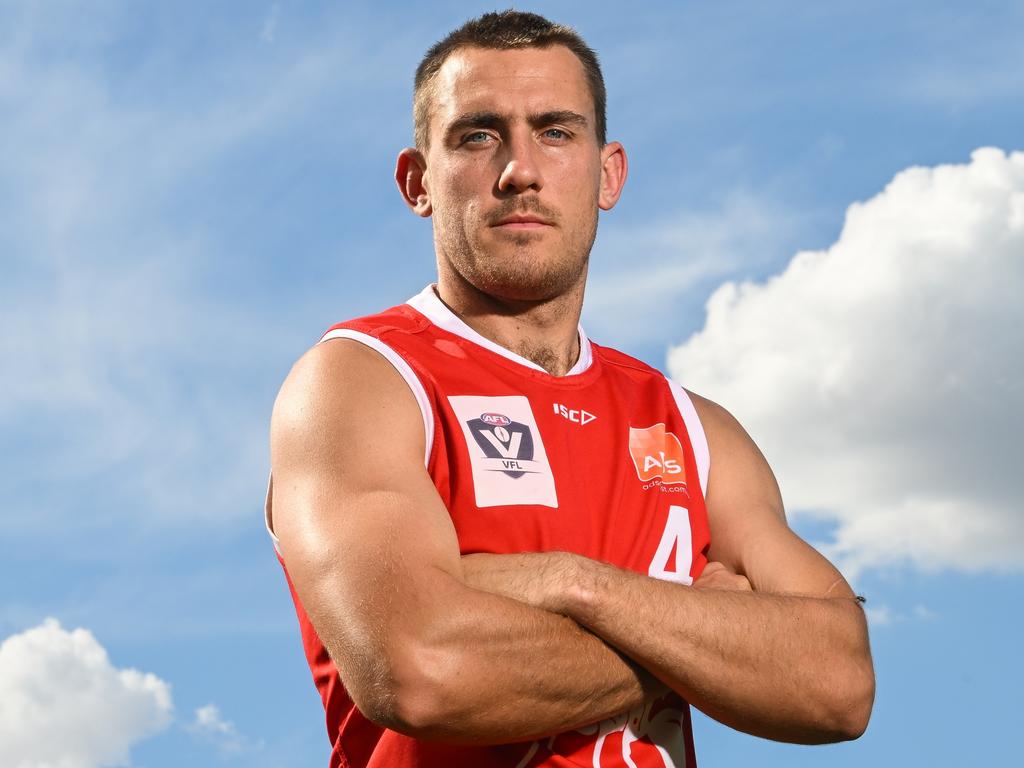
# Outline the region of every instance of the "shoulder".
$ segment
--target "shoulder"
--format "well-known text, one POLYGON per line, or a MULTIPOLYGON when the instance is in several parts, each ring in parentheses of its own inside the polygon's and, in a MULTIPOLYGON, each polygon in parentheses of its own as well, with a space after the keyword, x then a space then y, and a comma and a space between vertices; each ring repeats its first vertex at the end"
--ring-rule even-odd
POLYGON ((603 364, 631 371, 636 374, 661 378, 665 376, 654 367, 638 359, 611 347, 600 345, 591 341, 591 348, 593 356, 600 358, 603 364))
POLYGON ((321 339, 358 335, 365 335, 379 337, 396 333, 419 333, 430 325, 430 321, 407 302, 391 307, 380 312, 351 319, 332 325, 321 339))
POLYGON ((737 419, 725 408, 719 404, 707 398, 688 390, 684 390, 693 404, 695 409, 710 440, 712 431, 716 435, 735 436, 746 435, 747 433, 737 419))
POLYGON ((281 388, 277 403, 301 402, 317 399, 357 388, 368 378, 388 378, 386 361, 381 354, 360 339, 333 333, 333 328, 322 340, 305 352, 293 365, 281 388))
POLYGON ((273 411, 273 421, 309 419, 324 410, 362 408, 366 401, 379 401, 401 387, 401 380, 405 379, 408 387, 416 387, 415 377, 393 345, 397 334, 417 333, 430 323, 407 303, 394 306, 377 313, 354 318, 333 325, 320 337, 319 342, 304 353, 293 366, 280 389, 273 411))
POLYGON ((286 455, 298 457, 319 449, 342 450, 347 444, 339 436, 348 435, 360 439, 373 439, 375 435, 422 446, 424 441, 418 404, 407 381, 384 352, 358 339, 335 337, 317 344, 306 352, 294 365, 282 385, 274 405, 271 420, 272 463, 276 467, 286 455))

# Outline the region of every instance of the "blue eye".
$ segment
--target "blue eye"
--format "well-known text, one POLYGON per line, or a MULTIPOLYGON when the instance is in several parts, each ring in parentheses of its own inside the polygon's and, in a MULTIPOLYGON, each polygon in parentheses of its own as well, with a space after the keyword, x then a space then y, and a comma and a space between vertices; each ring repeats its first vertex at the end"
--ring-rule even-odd
POLYGON ((468 143, 483 143, 491 138, 488 133, 482 131, 478 131, 467 135, 464 140, 468 143))
POLYGON ((568 138, 568 134, 564 130, 556 128, 552 128, 545 130, 544 135, 549 138, 556 140, 562 140, 568 138))

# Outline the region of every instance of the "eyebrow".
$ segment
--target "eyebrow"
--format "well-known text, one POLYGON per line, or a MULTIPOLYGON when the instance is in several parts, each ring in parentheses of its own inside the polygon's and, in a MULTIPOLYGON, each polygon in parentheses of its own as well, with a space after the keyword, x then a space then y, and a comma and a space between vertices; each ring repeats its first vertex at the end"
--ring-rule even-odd
MULTIPOLYGON (((488 111, 476 111, 462 114, 450 123, 446 131, 446 136, 450 137, 463 131, 476 128, 500 128, 509 122, 508 118, 496 112, 488 111)), ((553 110, 529 116, 528 120, 531 125, 535 127, 557 123, 575 126, 579 128, 584 128, 590 124, 585 116, 570 110, 553 110)))
POLYGON ((531 116, 530 123, 536 126, 557 123, 572 125, 582 128, 587 126, 589 122, 585 116, 570 110, 554 110, 535 116, 531 116))
POLYGON ((479 111, 462 114, 450 123, 446 130, 446 136, 450 136, 468 129, 479 128, 496 128, 504 124, 505 120, 498 113, 485 111, 479 111))

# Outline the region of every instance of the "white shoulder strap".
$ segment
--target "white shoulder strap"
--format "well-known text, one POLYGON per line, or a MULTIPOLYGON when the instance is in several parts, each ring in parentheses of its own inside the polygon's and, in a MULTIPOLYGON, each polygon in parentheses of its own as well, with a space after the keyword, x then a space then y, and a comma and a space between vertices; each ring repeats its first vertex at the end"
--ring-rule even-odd
POLYGON ((706 496, 708 478, 710 467, 710 454, 706 436, 698 415, 688 394, 680 385, 666 377, 671 392, 685 424, 695 456, 702 494, 706 496))

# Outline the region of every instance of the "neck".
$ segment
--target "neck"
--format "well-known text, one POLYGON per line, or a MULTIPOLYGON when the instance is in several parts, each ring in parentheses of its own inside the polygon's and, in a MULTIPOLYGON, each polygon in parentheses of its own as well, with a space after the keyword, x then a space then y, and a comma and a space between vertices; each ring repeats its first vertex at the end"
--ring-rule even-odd
POLYGON ((580 353, 578 327, 584 293, 585 273, 576 286, 558 296, 540 301, 512 300, 487 294, 475 288, 458 275, 445 274, 443 270, 438 279, 437 292, 440 299, 473 330, 497 344, 535 363, 552 375, 563 376, 575 365, 580 353))

